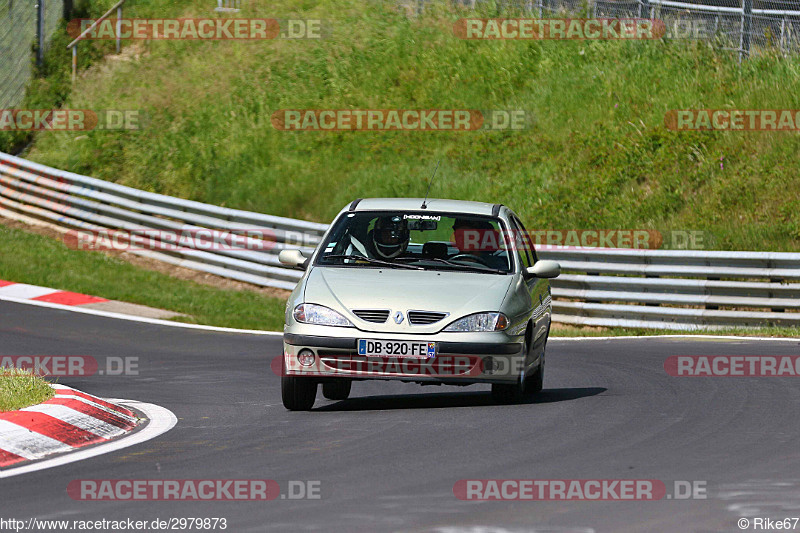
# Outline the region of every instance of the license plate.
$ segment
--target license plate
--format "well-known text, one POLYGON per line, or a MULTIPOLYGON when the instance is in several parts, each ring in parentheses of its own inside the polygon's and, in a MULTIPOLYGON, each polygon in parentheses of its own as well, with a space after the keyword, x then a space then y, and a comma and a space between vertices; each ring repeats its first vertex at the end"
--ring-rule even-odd
POLYGON ((424 341, 403 341, 360 339, 358 339, 358 355, 370 357, 394 357, 415 358, 424 359, 436 357, 436 343, 424 341))

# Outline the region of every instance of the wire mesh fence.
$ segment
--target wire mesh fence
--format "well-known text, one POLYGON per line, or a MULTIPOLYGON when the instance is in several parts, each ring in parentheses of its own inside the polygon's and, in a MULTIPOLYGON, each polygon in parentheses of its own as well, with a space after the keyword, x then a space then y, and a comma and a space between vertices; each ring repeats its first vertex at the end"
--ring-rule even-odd
MULTIPOLYGON (((777 51, 786 54, 800 50, 800 0, 706 0, 702 3, 667 0, 451 0, 455 4, 470 8, 489 3, 497 7, 498 12, 511 9, 533 16, 542 17, 582 14, 600 18, 622 18, 633 17, 663 20, 666 30, 665 38, 711 40, 722 48, 739 52, 741 57, 762 51, 777 51)), ((22 101, 26 85, 32 74, 35 54, 44 52, 64 13, 66 0, 0 0, 0 109, 12 107, 22 101), (37 47, 40 33, 42 37, 42 48, 37 47)), ((239 6, 241 0, 218 0, 218 9, 234 9, 239 6)), ((411 0, 416 2, 418 11, 422 11, 427 3, 436 0, 411 0)))
MULTIPOLYGON (((666 29, 665 38, 680 39, 707 39, 724 49, 740 52, 741 57, 765 51, 778 51, 785 54, 800 50, 800 0, 707 0, 703 2, 664 0, 451 0, 454 4, 469 8, 493 6, 498 14, 510 11, 521 12, 533 17, 576 16, 588 16, 600 18, 638 18, 657 19, 663 21, 666 29)), ((426 4, 437 0, 417 0, 418 11, 422 11, 426 4)))
POLYGON ((25 88, 32 74, 34 62, 36 58, 40 29, 43 36, 41 52, 45 52, 52 36, 64 14, 64 0, 0 0, 0 109, 12 107, 23 100, 25 88))

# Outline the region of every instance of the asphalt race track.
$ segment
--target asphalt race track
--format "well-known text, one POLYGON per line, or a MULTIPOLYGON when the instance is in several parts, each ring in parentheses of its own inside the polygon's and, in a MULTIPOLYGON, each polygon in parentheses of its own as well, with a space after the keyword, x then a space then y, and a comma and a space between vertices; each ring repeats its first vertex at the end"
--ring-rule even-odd
POLYGON ((355 382, 350 401, 325 401, 320 392, 313 412, 290 413, 281 406, 279 378, 270 371, 270 360, 282 353, 280 337, 221 333, 157 326, 0 301, 0 355, 74 355, 138 357, 139 375, 60 378, 61 383, 104 397, 145 401, 168 408, 179 418, 177 426, 160 437, 123 450, 46 470, 0 480, 1 517, 84 520, 189 517, 226 517, 229 531, 358 531, 735 532, 739 517, 796 517, 800 515, 800 377, 737 378, 668 376, 662 366, 669 355, 800 355, 800 342, 700 339, 551 340, 548 349, 545 391, 524 405, 493 406, 486 385, 461 388, 378 382, 355 382), (66 492, 68 482, 78 479, 272 479, 286 492, 290 481, 319 481, 321 499, 276 499, 268 502, 118 501, 73 501, 66 492), (705 482, 707 499, 640 501, 460 501, 452 490, 459 479, 662 479, 670 492, 675 480, 705 482))

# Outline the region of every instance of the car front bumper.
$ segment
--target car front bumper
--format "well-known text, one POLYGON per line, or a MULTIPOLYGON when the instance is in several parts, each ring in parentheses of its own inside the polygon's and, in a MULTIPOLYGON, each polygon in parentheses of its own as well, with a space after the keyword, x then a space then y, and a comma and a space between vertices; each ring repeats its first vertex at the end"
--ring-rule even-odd
MULTIPOLYGON (((437 334, 429 335, 403 335, 367 332, 350 329, 347 336, 331 336, 316 334, 284 333, 283 371, 286 375, 314 377, 324 380, 334 378, 396 380, 426 383, 466 384, 475 383, 509 383, 519 380, 524 361, 522 337, 512 337, 502 332, 437 334), (437 356, 428 359, 393 357, 371 357, 359 356, 357 352, 357 339, 371 339, 401 341, 433 341, 437 343, 437 356), (301 350, 311 350, 315 355, 313 364, 305 367, 299 363, 297 356, 301 350)), ((337 328, 337 333, 343 332, 337 328)))

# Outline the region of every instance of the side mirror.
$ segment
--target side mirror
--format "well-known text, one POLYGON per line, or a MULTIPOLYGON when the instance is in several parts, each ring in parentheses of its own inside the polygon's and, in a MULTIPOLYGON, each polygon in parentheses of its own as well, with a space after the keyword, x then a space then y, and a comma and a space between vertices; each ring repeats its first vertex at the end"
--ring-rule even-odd
POLYGON ((287 266, 295 268, 300 267, 305 269, 307 262, 307 257, 306 259, 298 249, 285 249, 280 252, 278 258, 280 263, 287 266))
POLYGON ((549 260, 540 260, 535 263, 534 266, 528 268, 524 271, 530 276, 540 278, 554 278, 560 275, 561 270, 559 263, 549 260))

